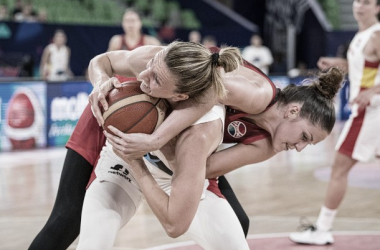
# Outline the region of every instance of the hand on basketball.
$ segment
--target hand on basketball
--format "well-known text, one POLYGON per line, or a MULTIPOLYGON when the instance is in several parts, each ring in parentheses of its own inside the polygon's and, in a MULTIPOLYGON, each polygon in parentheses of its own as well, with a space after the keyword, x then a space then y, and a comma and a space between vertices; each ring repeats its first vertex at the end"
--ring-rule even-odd
MULTIPOLYGON (((141 143, 141 144, 145 144, 144 140, 146 140, 146 136, 150 136, 145 134, 126 134, 116 128, 112 126, 107 127, 115 134, 113 135, 104 130, 104 133, 107 138, 108 142, 113 146, 114 150, 118 150, 123 156, 122 159, 126 158, 131 159, 135 159, 140 158, 146 154, 146 153, 151 151, 150 148, 152 147, 147 148, 146 146, 135 146, 141 143), (135 142, 136 138, 140 138, 143 140, 135 142), (134 140, 130 140, 131 137, 134 140), (131 147, 131 145, 136 147, 131 147)), ((152 150, 153 151, 156 149, 152 150)))
POLYGON ((104 110, 108 110, 108 104, 106 100, 107 95, 113 88, 117 88, 121 87, 121 83, 119 81, 116 77, 113 77, 108 80, 102 83, 97 87, 95 87, 92 91, 89 96, 89 100, 93 114, 97 120, 100 127, 104 124, 104 119, 103 119, 99 104, 100 103, 104 109, 104 110))

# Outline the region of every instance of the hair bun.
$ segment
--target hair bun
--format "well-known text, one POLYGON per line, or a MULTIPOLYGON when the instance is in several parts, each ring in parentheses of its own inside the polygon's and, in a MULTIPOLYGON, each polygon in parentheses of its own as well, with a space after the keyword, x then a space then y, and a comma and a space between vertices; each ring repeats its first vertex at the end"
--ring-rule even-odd
POLYGON ((317 82, 316 80, 314 84, 317 89, 325 98, 329 99, 333 99, 341 87, 345 75, 342 70, 338 69, 339 68, 331 67, 327 72, 323 72, 319 73, 317 82))

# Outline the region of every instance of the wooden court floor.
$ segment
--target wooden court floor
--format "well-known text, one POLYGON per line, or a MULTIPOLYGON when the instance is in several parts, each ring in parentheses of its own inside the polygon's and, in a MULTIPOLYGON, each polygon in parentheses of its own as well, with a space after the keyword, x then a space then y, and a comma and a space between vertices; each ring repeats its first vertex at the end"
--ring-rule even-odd
MULTIPOLYGON (((341 125, 338 124, 328 139, 315 146, 308 146, 301 154, 294 151, 281 153, 264 163, 244 167, 226 176, 250 218, 249 242, 252 249, 281 249, 312 250, 310 249, 337 250, 356 249, 363 250, 380 249, 380 161, 376 160, 370 163, 357 165, 350 173, 349 188, 334 225, 336 244, 325 247, 298 246, 286 239, 288 233, 297 229, 300 216, 306 216, 313 222, 315 221, 324 197, 329 177, 329 166, 333 159, 334 147, 341 125), (347 239, 360 245, 354 247, 347 239), (273 246, 269 242, 277 242, 273 246)), ((53 206, 66 150, 62 148, 0 153, 0 250, 18 250, 27 249, 30 243, 45 223, 53 206)), ((145 202, 127 226, 121 230, 115 243, 114 249, 124 250, 141 249, 199 249, 185 236, 174 239, 168 237, 145 202)), ((77 242, 76 240, 69 249, 75 249, 77 242)))

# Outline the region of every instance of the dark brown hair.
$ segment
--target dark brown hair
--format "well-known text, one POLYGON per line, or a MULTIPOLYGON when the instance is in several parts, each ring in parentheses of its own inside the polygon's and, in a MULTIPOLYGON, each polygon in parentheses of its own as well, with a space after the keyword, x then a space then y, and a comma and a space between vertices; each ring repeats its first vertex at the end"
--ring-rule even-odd
POLYGON ((314 78, 305 79, 302 86, 298 86, 291 84, 284 88, 280 93, 278 101, 278 106, 284 106, 290 103, 299 103, 303 105, 300 112, 300 118, 307 118, 313 125, 318 126, 329 133, 330 133, 335 123, 335 109, 333 99, 341 87, 344 79, 344 73, 340 69, 332 67, 326 72, 321 72, 314 78))

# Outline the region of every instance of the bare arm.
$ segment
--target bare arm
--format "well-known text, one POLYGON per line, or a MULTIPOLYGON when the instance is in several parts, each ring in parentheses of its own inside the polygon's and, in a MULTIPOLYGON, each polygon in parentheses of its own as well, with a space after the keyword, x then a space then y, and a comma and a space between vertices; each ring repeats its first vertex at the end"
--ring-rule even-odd
POLYGON ((112 51, 118 50, 120 47, 121 49, 122 37, 121 35, 115 35, 110 39, 108 47, 107 52, 112 51))
POLYGON ((252 114, 256 114, 260 113, 266 109, 272 99, 273 95, 273 91, 272 87, 268 81, 261 76, 257 75, 247 75, 253 71, 242 67, 237 73, 229 73, 224 76, 224 84, 228 92, 227 98, 219 101, 224 104, 235 108, 247 113, 252 114), (251 72, 247 72, 247 70, 251 72))
POLYGON ((152 36, 146 35, 145 35, 144 39, 145 39, 144 41, 146 45, 161 45, 161 42, 156 38, 152 36))
POLYGON ((161 46, 143 46, 131 51, 114 51, 101 54, 97 56, 90 61, 89 70, 89 77, 94 87, 99 87, 103 83, 111 78, 115 74, 123 75, 124 76, 137 77, 139 73, 146 69, 146 66, 150 59, 152 59, 156 53, 164 48, 161 46))
POLYGON ((170 140, 199 119, 211 109, 216 102, 216 100, 211 89, 204 100, 199 104, 190 99, 180 102, 177 106, 152 135, 138 133, 126 134, 124 137, 126 147, 124 151, 129 157, 134 158, 139 157, 151 151, 155 151, 159 149, 163 146, 170 140))
POLYGON ((47 66, 49 62, 50 54, 50 50, 48 48, 49 44, 44 50, 42 56, 40 64, 40 77, 44 79, 46 79, 46 78, 48 74, 48 70, 47 66))
POLYGON ((247 145, 240 143, 232 147, 214 153, 209 157, 207 161, 206 178, 214 178, 223 175, 243 166, 250 164, 258 163, 266 160, 270 158, 275 155, 275 153, 272 148, 269 140, 265 139, 259 141, 252 144, 247 145))
POLYGON ((66 69, 66 73, 69 77, 73 77, 73 74, 71 70, 70 63, 71 53, 71 49, 68 47, 67 46, 68 54, 66 69))
POLYGON ((121 87, 120 82, 113 76, 116 74, 133 77, 137 77, 141 71, 145 69, 148 62, 159 51, 164 48, 160 46, 144 46, 131 51, 114 51, 101 54, 91 60, 88 68, 89 78, 94 88, 89 98, 94 115, 97 119, 100 126, 104 123, 98 103, 99 101, 106 111, 109 108, 105 98, 109 91, 116 87, 121 87))
MULTIPOLYGON (((371 38, 365 47, 364 52, 368 61, 380 61, 380 32, 375 32, 371 37, 371 38)), ((367 106, 371 104, 371 100, 373 100, 374 96, 380 94, 380 83, 375 83, 375 85, 374 86, 360 92, 358 96, 352 102, 358 104, 358 109, 363 109, 367 106)), ((377 96, 377 98, 380 98, 380 96, 377 96)), ((374 101, 377 102, 379 101, 374 101)))
POLYGON ((318 60, 317 65, 320 70, 326 70, 332 67, 336 67, 344 71, 344 72, 348 72, 348 64, 347 60, 343 58, 333 57, 322 57, 318 60))

